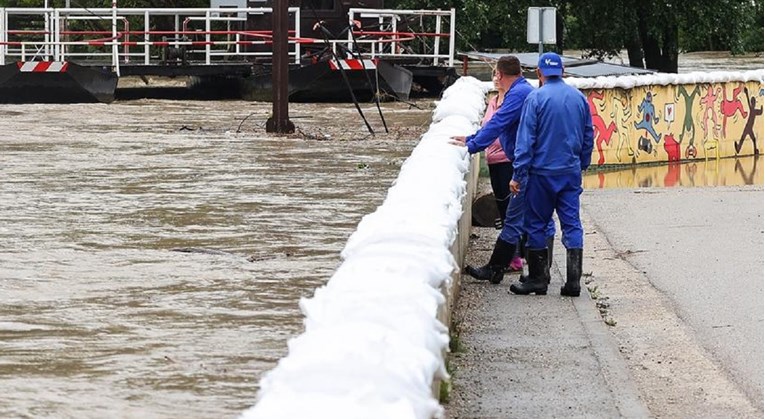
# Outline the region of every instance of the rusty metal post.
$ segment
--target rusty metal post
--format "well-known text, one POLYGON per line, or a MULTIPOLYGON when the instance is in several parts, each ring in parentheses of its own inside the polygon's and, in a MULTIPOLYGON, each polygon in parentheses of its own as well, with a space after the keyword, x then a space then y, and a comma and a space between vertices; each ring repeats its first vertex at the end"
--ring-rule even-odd
POLYGON ((273 133, 286 134, 295 132, 294 124, 289 120, 288 103, 288 32, 289 28, 288 15, 288 0, 273 0, 272 7, 272 88, 273 115, 266 121, 266 132, 273 133))

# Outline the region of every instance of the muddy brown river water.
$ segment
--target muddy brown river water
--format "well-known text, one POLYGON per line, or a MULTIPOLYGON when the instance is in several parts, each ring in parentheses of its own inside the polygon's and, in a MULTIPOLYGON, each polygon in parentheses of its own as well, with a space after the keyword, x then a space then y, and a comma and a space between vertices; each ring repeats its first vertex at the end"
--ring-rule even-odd
MULTIPOLYGON (((241 102, 180 102, 143 100, 105 105, 41 105, 3 106, 0 110, 0 395, 0 417, 78 417, 214 418, 234 417, 254 402, 259 378, 286 352, 286 340, 303 331, 297 301, 327 281, 339 262, 339 253, 362 216, 375 210, 430 119, 430 109, 418 110, 403 104, 386 104, 386 116, 393 132, 370 138, 351 105, 292 105, 291 116, 304 134, 285 138, 268 137, 261 126, 270 112, 270 105, 241 102), (172 251, 179 248, 206 249, 211 253, 172 251)), ((371 123, 382 132, 375 108, 364 106, 371 123)))

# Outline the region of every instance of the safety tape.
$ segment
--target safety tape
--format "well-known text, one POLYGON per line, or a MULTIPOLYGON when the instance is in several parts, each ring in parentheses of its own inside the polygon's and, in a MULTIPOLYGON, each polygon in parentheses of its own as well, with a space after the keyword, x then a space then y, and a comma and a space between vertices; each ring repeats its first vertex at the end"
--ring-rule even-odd
POLYGON ((40 73, 45 72, 49 73, 60 72, 66 72, 68 67, 68 62, 39 61, 33 61, 31 62, 17 62, 18 67, 20 72, 31 72, 40 73))
MULTIPOLYGON (((346 59, 348 60, 339 60, 343 70, 363 70, 376 69, 376 64, 373 60, 346 59)), ((329 63, 330 68, 334 71, 340 70, 339 69, 335 60, 330 60, 329 63)))

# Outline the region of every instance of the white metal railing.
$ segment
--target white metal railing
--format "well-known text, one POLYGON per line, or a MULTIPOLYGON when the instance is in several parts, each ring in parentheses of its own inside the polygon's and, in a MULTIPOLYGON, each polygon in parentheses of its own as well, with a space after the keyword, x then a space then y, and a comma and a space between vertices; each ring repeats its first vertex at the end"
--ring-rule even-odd
MULTIPOLYGON (((128 64, 136 60, 145 65, 160 64, 162 48, 184 49, 190 62, 209 65, 237 58, 271 56, 271 30, 232 29, 232 24, 246 21, 250 15, 269 15, 273 9, 264 7, 234 8, 113 8, 0 8, 0 66, 10 60, 27 61, 71 61, 109 63, 118 73, 120 64, 128 64), (69 29, 71 23, 85 20, 105 22, 108 27, 90 31, 69 29), (168 16, 172 17, 171 30, 153 30, 159 18, 166 22, 168 16), (24 28, 17 22, 26 22, 24 28)), ((301 37, 301 15, 299 7, 290 7, 288 13, 292 16, 289 40, 290 48, 289 55, 294 63, 300 63, 303 45, 329 45, 336 53, 341 47, 349 51, 361 50, 364 58, 419 58, 437 65, 443 64, 453 66, 455 30, 455 10, 407 10, 351 8, 347 14, 351 26, 356 19, 378 20, 374 30, 360 29, 347 32, 347 38, 329 40, 301 37), (409 23, 420 22, 420 30, 413 30, 414 25, 409 23), (448 41, 448 51, 444 51, 443 44, 448 41)))
POLYGON ((348 32, 347 46, 351 50, 355 35, 357 44, 367 45, 370 51, 368 55, 372 58, 383 57, 410 57, 431 59, 434 66, 444 61, 451 67, 453 62, 455 43, 455 9, 445 10, 407 10, 350 8, 348 14, 351 24, 358 19, 377 19, 379 31, 371 31, 361 30, 354 33, 348 32), (425 48, 430 48, 431 52, 416 53, 405 50, 404 44, 415 39, 419 40, 425 48), (403 18, 405 22, 414 18, 421 23, 421 31, 413 31, 410 25, 400 28, 399 23, 403 18), (441 52, 441 38, 448 38, 449 48, 446 52, 441 52), (428 18, 432 18, 433 30, 425 29, 423 21, 428 18), (448 32, 443 32, 443 19, 448 19, 448 32))
MULTIPOLYGON (((245 45, 266 45, 270 43, 270 31, 231 30, 231 22, 242 21, 236 14, 271 14, 272 8, 182 8, 178 9, 148 8, 0 8, 0 66, 10 59, 50 61, 66 61, 70 59, 102 59, 110 56, 109 62, 117 69, 121 63, 129 63, 132 57, 142 57, 145 66, 157 61, 151 54, 151 47, 188 47, 187 52, 194 57, 202 55, 204 64, 212 64, 215 57, 271 56, 270 49, 262 51, 244 51, 241 47, 245 45), (107 21, 111 29, 102 31, 67 31, 69 23, 78 20, 107 21), (174 27, 172 31, 151 31, 153 20, 161 16, 173 16, 174 27), (40 27, 12 29, 8 22, 15 17, 32 18, 41 23, 40 27), (128 19, 132 17, 136 17, 143 21, 142 31, 130 31, 128 19), (226 30, 213 30, 213 24, 222 22, 227 25, 226 30), (139 36, 140 41, 130 41, 130 35, 139 36), (195 23, 204 25, 203 29, 190 27, 195 23), (74 37, 92 37, 84 40, 70 40, 74 37), (88 51, 72 51, 78 47, 88 51), (140 52, 135 51, 135 47, 142 48, 140 52)), ((292 6, 287 12, 293 16, 290 40, 291 47, 289 54, 296 64, 300 62, 301 44, 319 41, 300 38, 300 9, 292 6)))

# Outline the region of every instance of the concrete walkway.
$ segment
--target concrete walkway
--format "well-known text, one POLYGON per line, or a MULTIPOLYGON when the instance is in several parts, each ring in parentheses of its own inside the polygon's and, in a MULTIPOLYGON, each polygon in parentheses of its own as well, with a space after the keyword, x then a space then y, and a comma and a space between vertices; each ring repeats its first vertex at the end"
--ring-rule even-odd
MULTIPOLYGON (((453 316, 458 348, 449 357, 453 376, 450 400, 446 405, 448 418, 521 418, 586 417, 590 418, 693 417, 762 417, 761 397, 752 397, 751 389, 741 384, 718 357, 706 347, 675 301, 654 285, 659 270, 644 269, 630 257, 634 253, 666 252, 646 241, 646 235, 634 235, 636 242, 629 245, 629 234, 618 234, 625 220, 609 216, 614 208, 649 214, 657 201, 634 199, 635 191, 586 191, 583 197, 583 219, 586 237, 584 271, 593 299, 586 294, 578 298, 559 297, 559 288, 564 280, 565 256, 557 239, 551 283, 547 296, 515 296, 508 291, 517 274, 508 274, 500 285, 492 285, 463 275, 460 298, 453 316)), ((493 228, 474 228, 467 263, 484 264, 488 259, 497 234, 493 228)), ((683 190, 679 195, 668 188, 650 192, 667 195, 665 201, 701 206, 715 203, 713 190, 683 190), (705 195, 689 202, 690 196, 705 195)), ((753 263, 762 265, 762 221, 757 226, 760 246, 750 250, 753 263)), ((752 368, 762 373, 762 343, 760 330, 759 353, 753 354, 752 368)), ((751 194, 751 188, 723 189, 724 194, 751 194)), ((693 233, 686 230, 685 245, 703 248, 704 243, 694 244, 693 233)), ((762 309, 755 313, 745 313, 762 327, 762 309)), ((672 259, 652 258, 652 264, 671 264, 672 259)), ((752 290, 762 302, 762 286, 752 290)), ((644 222, 636 227, 645 230, 653 228, 644 222)), ((762 187, 758 206, 761 215, 762 187)), ((676 238, 679 231, 671 231, 672 237, 676 238)), ((664 223, 657 223, 655 228, 663 228, 664 223)))

